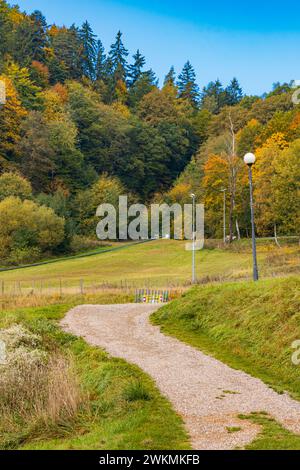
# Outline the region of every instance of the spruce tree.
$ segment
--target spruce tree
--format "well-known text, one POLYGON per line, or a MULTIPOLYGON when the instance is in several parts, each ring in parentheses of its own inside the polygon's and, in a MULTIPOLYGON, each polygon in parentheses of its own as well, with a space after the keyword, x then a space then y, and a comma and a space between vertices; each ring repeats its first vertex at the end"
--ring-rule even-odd
POLYGON ((225 90, 227 96, 226 100, 228 105, 232 106, 238 104, 241 100, 243 96, 243 92, 241 87, 237 79, 234 77, 231 81, 230 83, 225 90))
POLYGON ((89 78, 94 81, 95 77, 95 69, 97 57, 97 44, 96 37, 89 23, 86 20, 79 31, 79 37, 81 41, 82 47, 82 59, 81 57, 83 73, 89 78))
POLYGON ((109 54, 109 58, 115 83, 119 80, 126 81, 128 71, 127 60, 128 52, 124 45, 122 41, 122 35, 121 31, 118 31, 115 42, 111 46, 109 54))
POLYGON ((45 50, 48 45, 48 40, 47 33, 48 27, 46 19, 40 11, 36 10, 30 16, 33 23, 32 32, 32 59, 42 62, 45 60, 45 50))
POLYGON ((211 81, 205 88, 204 86, 201 96, 201 108, 206 109, 214 114, 217 114, 223 106, 227 104, 227 94, 224 89, 219 79, 215 81, 211 81))
POLYGON ((96 79, 99 80, 105 80, 107 70, 106 59, 105 50, 101 40, 98 40, 97 43, 96 64, 95 71, 96 79))
POLYGON ((177 84, 179 93, 179 97, 188 101, 194 106, 196 107, 198 103, 199 95, 199 89, 196 83, 196 77, 195 72, 193 67, 189 61, 187 61, 183 68, 183 69, 179 76, 177 84))
POLYGON ((130 86, 134 85, 134 84, 139 78, 141 76, 142 70, 145 64, 145 57, 140 53, 139 48, 134 56, 133 54, 134 63, 129 66, 128 71, 129 81, 128 81, 130 86))
POLYGON ((175 86, 176 76, 174 66, 172 66, 169 71, 165 77, 164 82, 164 86, 169 85, 175 86))
POLYGON ((82 47, 78 29, 74 24, 69 29, 65 28, 58 28, 55 34, 50 35, 51 37, 51 47, 55 54, 49 58, 47 64, 50 71, 50 82, 52 83, 63 82, 68 79, 79 79, 83 73, 81 60, 82 58, 82 47))

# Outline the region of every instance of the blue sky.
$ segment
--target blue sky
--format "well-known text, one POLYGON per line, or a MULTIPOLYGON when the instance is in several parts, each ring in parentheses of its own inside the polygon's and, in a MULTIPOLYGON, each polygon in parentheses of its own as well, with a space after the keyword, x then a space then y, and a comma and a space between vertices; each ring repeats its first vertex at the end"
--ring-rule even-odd
POLYGON ((152 67, 161 81, 172 64, 179 73, 187 58, 191 61, 196 71, 198 83, 202 87, 210 81, 218 78, 226 85, 234 75, 238 78, 245 92, 253 94, 260 94, 271 89, 273 83, 300 79, 300 30, 299 25, 300 3, 294 0, 285 3, 273 1, 253 0, 247 4, 241 1, 208 1, 204 2, 192 0, 58 0, 15 0, 23 10, 30 12, 35 9, 41 10, 47 18, 48 22, 69 26, 74 22, 79 25, 86 19, 90 22, 95 32, 102 40, 107 49, 113 41, 116 33, 119 29, 123 32, 124 43, 132 54, 138 47, 146 57, 148 68, 152 67))

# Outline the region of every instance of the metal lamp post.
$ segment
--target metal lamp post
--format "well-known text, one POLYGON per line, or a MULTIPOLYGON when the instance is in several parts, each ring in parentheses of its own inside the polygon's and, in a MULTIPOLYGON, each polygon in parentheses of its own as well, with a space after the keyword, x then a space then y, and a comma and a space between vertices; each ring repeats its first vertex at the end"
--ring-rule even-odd
POLYGON ((252 166, 255 162, 256 158, 254 154, 252 153, 247 153, 244 157, 244 162, 247 164, 248 168, 249 175, 250 195, 250 203, 251 215, 252 237, 252 243, 253 265, 253 280, 256 281, 259 279, 258 273, 257 256, 256 251, 256 247, 255 226, 254 217, 253 194, 252 171, 252 166))
POLYGON ((195 284, 196 280, 195 267, 195 198, 197 197, 193 193, 190 195, 192 199, 192 284, 195 284))

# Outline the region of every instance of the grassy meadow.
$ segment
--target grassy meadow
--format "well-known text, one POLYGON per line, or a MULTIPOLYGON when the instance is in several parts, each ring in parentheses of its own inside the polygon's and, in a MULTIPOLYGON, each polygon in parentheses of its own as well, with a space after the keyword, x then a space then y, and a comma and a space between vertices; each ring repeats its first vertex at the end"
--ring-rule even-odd
MULTIPOLYGON (((23 380, 22 393, 18 393, 19 382, 14 385, 15 375, 9 376, 9 382, 14 393, 7 393, 5 382, 0 380, 0 449, 187 449, 190 444, 181 419, 176 415, 168 401, 162 397, 149 377, 136 367, 121 360, 110 357, 100 349, 87 345, 83 340, 62 332, 57 323, 71 307, 80 304, 100 304, 134 302, 134 287, 173 287, 172 297, 176 299, 164 306, 152 316, 152 321, 161 327, 164 333, 172 335, 236 368, 260 378, 278 391, 288 390, 296 399, 300 399, 299 368, 291 363, 292 342, 300 337, 300 278, 299 247, 297 243, 285 242, 280 249, 270 240, 258 240, 258 261, 262 280, 255 284, 250 282, 252 271, 251 243, 247 239, 224 248, 220 241, 207 241, 205 249, 196 253, 198 284, 190 289, 191 252, 184 250, 184 241, 160 240, 127 247, 115 251, 59 261, 45 265, 0 272, 0 285, 4 286, 1 299, 0 332, 9 334, 20 326, 19 337, 21 356, 17 354, 19 375, 23 380), (30 341, 39 343, 34 352, 42 362, 40 367, 33 366, 33 371, 23 370, 22 353, 31 354, 30 341), (28 396, 38 396, 37 400, 28 400, 28 396), (31 376, 36 377, 35 381, 26 380, 31 376), (43 363, 44 353, 48 359, 43 363), (18 285, 22 292, 16 291, 18 285)), ((300 437, 288 432, 268 416, 253 413, 242 417, 260 425, 261 431, 248 449, 300 449, 300 437)))
POLYGON ((151 316, 153 323, 160 325, 163 332, 171 335, 215 357, 237 369, 243 370, 259 378, 280 392, 285 390, 290 392, 295 398, 300 399, 300 368, 292 363, 291 357, 295 351, 292 347, 292 342, 300 338, 300 276, 283 279, 275 279, 260 281, 256 284, 247 282, 228 283, 206 286, 195 286, 179 298, 163 307, 151 316))
MULTIPOLYGON (((127 285, 133 287, 151 287, 156 288, 189 285, 191 277, 191 252, 185 250, 185 243, 181 241, 169 240, 157 240, 152 242, 128 246, 118 250, 100 253, 90 256, 61 260, 54 263, 8 271, 0 272, 0 282, 4 281, 2 293, 6 294, 26 292, 61 293, 77 294, 82 288, 93 292, 102 286, 117 287, 127 285)), ((244 240, 224 248, 222 242, 207 240, 204 250, 196 251, 197 276, 200 283, 250 279, 252 274, 252 260, 250 240, 244 240)), ((273 241, 259 240, 258 245, 258 259, 261 276, 266 277, 287 275, 300 273, 300 249, 297 243, 285 244, 279 249, 273 241)))

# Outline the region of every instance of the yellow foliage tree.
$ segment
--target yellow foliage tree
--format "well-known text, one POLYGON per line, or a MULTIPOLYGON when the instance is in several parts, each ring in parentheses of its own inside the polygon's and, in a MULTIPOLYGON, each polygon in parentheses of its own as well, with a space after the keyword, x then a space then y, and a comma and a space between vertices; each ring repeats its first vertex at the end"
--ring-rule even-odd
POLYGON ((254 193, 254 197, 256 209, 256 224, 259 235, 269 235, 274 231, 276 235, 276 227, 279 223, 275 206, 275 196, 273 188, 275 173, 275 164, 277 159, 281 154, 283 149, 287 148, 288 144, 285 139, 284 135, 281 133, 275 133, 267 140, 263 146, 256 150, 256 154, 257 160, 253 168, 254 193))
POLYGON ((2 171, 11 167, 11 161, 15 155, 16 144, 20 141, 20 128, 22 121, 27 114, 26 110, 22 107, 21 102, 11 80, 7 76, 0 76, 0 81, 4 82, 6 93, 6 103, 0 106, 0 168, 2 171))

